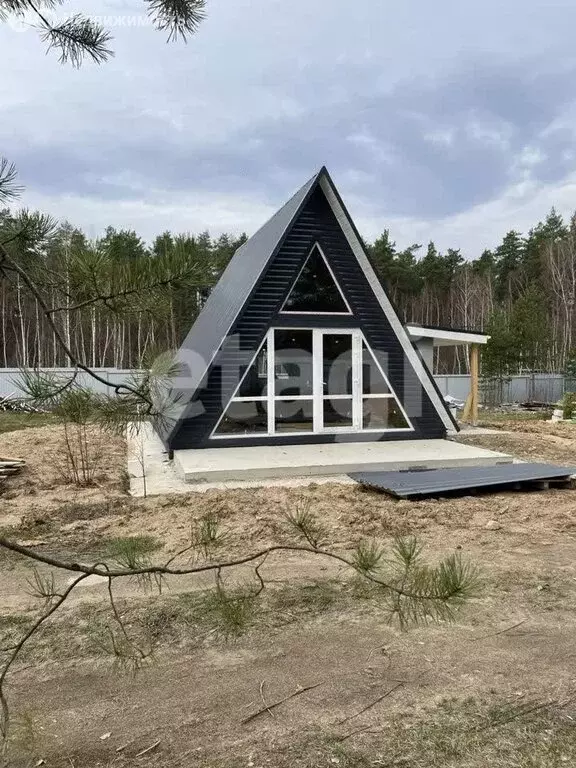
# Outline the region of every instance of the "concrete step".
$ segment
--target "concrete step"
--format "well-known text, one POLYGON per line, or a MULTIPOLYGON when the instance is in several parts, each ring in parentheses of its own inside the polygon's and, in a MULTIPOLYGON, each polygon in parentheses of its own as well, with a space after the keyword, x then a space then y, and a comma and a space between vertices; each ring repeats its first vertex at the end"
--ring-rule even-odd
POLYGON ((512 463, 513 459, 508 455, 448 440, 435 439, 376 442, 338 443, 319 445, 300 445, 178 450, 174 452, 174 467, 178 475, 188 483, 197 483, 292 477, 308 477, 346 474, 361 471, 388 471, 419 468, 441 468, 475 466, 491 466, 504 463, 512 463))

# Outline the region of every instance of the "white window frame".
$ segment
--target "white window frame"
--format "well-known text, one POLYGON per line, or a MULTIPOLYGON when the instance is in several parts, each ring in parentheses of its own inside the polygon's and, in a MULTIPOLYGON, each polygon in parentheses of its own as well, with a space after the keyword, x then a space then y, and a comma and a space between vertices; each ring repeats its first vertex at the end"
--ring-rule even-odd
POLYGON ((387 376, 361 330, 357 328, 304 328, 274 327, 269 329, 264 339, 246 369, 246 374, 257 358, 265 344, 267 344, 267 380, 266 395, 242 397, 235 396, 242 383, 241 379, 228 402, 210 436, 213 440, 232 439, 267 438, 278 436, 306 436, 336 434, 372 434, 412 432, 414 428, 400 400, 397 396, 387 376), (275 330, 306 330, 312 332, 312 350, 313 382, 312 393, 304 395, 274 395, 275 375, 275 357, 274 334, 275 330), (324 395, 322 344, 324 334, 352 335, 352 363, 353 379, 352 394, 324 395), (232 402, 266 402, 267 416, 267 432, 261 432, 238 434, 216 434, 227 409, 232 402), (373 428, 362 429, 363 398, 378 399, 391 399, 395 401, 409 427, 373 428), (280 401, 312 401, 313 409, 313 431, 277 431, 275 427, 275 402, 280 401), (386 394, 372 393, 363 395, 363 381, 362 348, 365 345, 390 391, 386 394), (352 400, 352 426, 324 427, 324 400, 339 400, 352 400))
POLYGON ((287 315, 301 315, 324 316, 328 317, 333 316, 349 316, 353 314, 349 304, 319 243, 315 242, 308 254, 296 278, 293 282, 280 310, 280 314, 287 315), (285 309, 286 304, 300 277, 312 255, 315 249, 317 248, 336 286, 343 301, 347 308, 347 312, 326 312, 304 311, 285 309))

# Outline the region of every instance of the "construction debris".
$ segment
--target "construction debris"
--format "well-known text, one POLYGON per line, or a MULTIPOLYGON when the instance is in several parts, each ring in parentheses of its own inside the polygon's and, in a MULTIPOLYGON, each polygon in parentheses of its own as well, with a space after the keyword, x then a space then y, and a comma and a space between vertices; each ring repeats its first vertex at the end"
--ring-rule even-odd
POLYGON ((0 411, 10 412, 33 413, 41 413, 44 409, 32 405, 29 401, 24 398, 18 397, 15 396, 15 391, 5 396, 0 396, 0 411))
MULTIPOLYGON (((449 494, 461 495, 479 491, 486 492, 494 491, 530 489, 546 490, 550 487, 572 488, 572 477, 576 476, 576 467, 564 467, 541 463, 520 462, 483 466, 471 466, 452 468, 362 472, 349 473, 349 477, 363 485, 378 491, 385 492, 398 498, 413 499, 449 494)), ((495 526, 501 527, 496 521, 490 521, 489 530, 496 530, 495 526)))
POLYGON ((25 461, 22 459, 0 457, 0 481, 5 480, 9 476, 18 473, 25 465, 25 461))

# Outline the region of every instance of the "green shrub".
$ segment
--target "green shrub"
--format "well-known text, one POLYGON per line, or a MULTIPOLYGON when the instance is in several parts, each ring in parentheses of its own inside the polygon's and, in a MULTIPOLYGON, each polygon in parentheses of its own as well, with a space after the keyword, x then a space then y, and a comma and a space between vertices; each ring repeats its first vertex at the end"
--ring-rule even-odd
POLYGON ((565 392, 563 399, 563 419, 572 419, 576 414, 576 392, 565 392))

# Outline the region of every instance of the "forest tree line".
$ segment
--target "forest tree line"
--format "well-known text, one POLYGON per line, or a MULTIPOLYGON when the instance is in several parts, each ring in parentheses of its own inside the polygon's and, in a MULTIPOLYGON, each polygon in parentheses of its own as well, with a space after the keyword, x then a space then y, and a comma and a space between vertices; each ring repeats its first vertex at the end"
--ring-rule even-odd
MULTIPOLYGON (((562 372, 573 363, 576 283, 576 215, 567 223, 554 210, 525 234, 510 230, 498 246, 471 260, 456 247, 440 252, 433 243, 398 249, 387 230, 367 247, 374 267, 386 285, 403 321, 489 332, 493 338, 483 353, 483 375, 501 379, 518 372, 562 372)), ((136 368, 151 354, 178 347, 236 248, 247 238, 224 234, 214 239, 206 232, 195 235, 162 233, 149 245, 134 231, 108 228, 103 237, 90 241, 81 230, 65 222, 40 241, 14 244, 12 252, 41 286, 50 305, 63 308, 54 317, 70 348, 87 364, 96 367, 136 368), (194 285, 171 285, 164 301, 131 313, 125 302, 119 314, 109 302, 75 308, 91 281, 90 264, 94 264, 94 276, 101 262, 113 264, 116 268, 130 270, 173 252, 197 267, 194 285), (78 284, 78 272, 69 267, 81 253, 86 284, 67 285, 68 272, 78 284)), ((0 367, 65 367, 69 364, 37 304, 20 281, 2 277, 0 289, 0 367)), ((444 350, 436 365, 440 373, 466 373, 468 363, 464 349, 444 350)), ((7 210, 0 212, 0 235, 13 225, 13 215, 7 210)))

